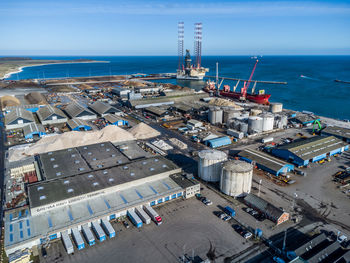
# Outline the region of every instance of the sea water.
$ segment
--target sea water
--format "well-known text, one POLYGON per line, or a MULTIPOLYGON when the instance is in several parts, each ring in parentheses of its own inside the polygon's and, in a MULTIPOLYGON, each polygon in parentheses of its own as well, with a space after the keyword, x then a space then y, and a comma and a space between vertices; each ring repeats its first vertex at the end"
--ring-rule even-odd
MULTIPOLYGON (((287 85, 275 84, 263 84, 257 83, 255 91, 263 89, 266 93, 271 94, 270 102, 282 102, 285 108, 296 110, 307 110, 319 115, 342 119, 350 119, 350 84, 333 82, 337 79, 350 81, 350 56, 264 56, 258 57, 259 61, 253 77, 254 80, 283 81, 288 83, 287 85)), ((102 61, 108 61, 111 63, 58 64, 24 68, 22 72, 12 75, 9 79, 51 78, 66 77, 76 77, 110 75, 121 75, 137 73, 175 73, 179 60, 174 56, 124 56, 100 57, 32 57, 36 59, 71 59, 84 58, 102 61)), ((255 63, 255 59, 248 56, 203 56, 201 66, 208 67, 211 71, 206 75, 215 76, 216 61, 219 63, 219 76, 248 79, 255 63)), ((198 90, 205 86, 205 81, 185 81, 167 80, 166 82, 187 86, 198 90)), ((237 81, 226 81, 222 84, 233 86, 237 81)), ((240 83, 239 88, 243 85, 240 83)))

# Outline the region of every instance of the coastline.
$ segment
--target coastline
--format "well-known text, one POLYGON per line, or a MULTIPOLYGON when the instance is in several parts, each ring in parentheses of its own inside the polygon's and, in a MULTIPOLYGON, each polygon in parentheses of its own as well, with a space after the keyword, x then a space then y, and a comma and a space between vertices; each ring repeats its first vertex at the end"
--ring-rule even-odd
POLYGON ((17 67, 19 68, 15 71, 9 72, 4 74, 0 79, 6 79, 10 77, 11 75, 22 72, 23 70, 23 68, 30 67, 42 66, 51 65, 66 64, 70 64, 93 63, 110 63, 110 61, 83 61, 81 62, 67 62, 51 63, 47 63, 32 65, 17 67))

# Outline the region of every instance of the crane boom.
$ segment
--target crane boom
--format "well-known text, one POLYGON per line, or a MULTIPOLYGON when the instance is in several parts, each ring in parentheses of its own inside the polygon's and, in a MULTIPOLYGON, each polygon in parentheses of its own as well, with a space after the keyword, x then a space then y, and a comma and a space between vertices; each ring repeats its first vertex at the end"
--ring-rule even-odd
POLYGON ((247 84, 246 88, 248 91, 249 86, 255 71, 257 64, 259 60, 256 60, 256 62, 254 66, 248 81, 247 84))

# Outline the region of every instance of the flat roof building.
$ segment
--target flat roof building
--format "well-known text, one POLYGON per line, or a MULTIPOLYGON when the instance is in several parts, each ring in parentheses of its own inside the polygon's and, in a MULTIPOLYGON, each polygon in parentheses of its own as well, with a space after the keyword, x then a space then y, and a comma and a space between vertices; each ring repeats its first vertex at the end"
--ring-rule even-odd
POLYGON ((45 135, 46 135, 45 129, 44 129, 43 125, 34 123, 31 123, 23 127, 23 132, 25 139, 29 139, 40 138, 45 135))
POLYGON ((123 113, 123 112, 114 107, 113 108, 110 104, 99 101, 97 101, 92 104, 89 104, 89 108, 91 109, 100 116, 103 117, 107 115, 107 114, 111 114, 122 115, 123 113))
POLYGON ((168 115, 168 111, 165 109, 158 107, 150 106, 152 107, 149 107, 145 108, 145 111, 150 113, 157 117, 163 117, 167 115, 168 115))
POLYGON ((45 153, 39 154, 37 158, 38 162, 40 165, 40 172, 43 177, 47 180, 52 180, 64 177, 67 177, 82 173, 87 172, 92 170, 87 163, 82 157, 77 149, 78 148, 71 148, 45 153))
POLYGON ((281 209, 276 207, 270 203, 263 199, 253 194, 249 193, 244 199, 244 202, 249 206, 257 210, 262 213, 269 219, 278 225, 288 220, 289 220, 289 213, 285 212, 281 209))
POLYGON ((34 119, 32 112, 26 110, 20 107, 18 107, 14 110, 13 110, 5 115, 5 121, 4 119, 6 129, 8 130, 11 129, 15 129, 22 128, 27 125, 35 122, 34 119))
POLYGON ((103 142, 105 143, 100 143, 83 146, 75 148, 78 150, 82 157, 88 164, 94 170, 106 168, 114 166, 119 165, 125 164, 129 162, 129 159, 122 154, 111 142, 103 142))
POLYGON ((111 92, 113 92, 111 93, 120 97, 125 97, 127 96, 130 91, 131 93, 131 89, 124 88, 120 87, 117 87, 113 88, 111 92))
POLYGON ((67 122, 67 126, 73 131, 87 131, 92 130, 91 126, 87 123, 87 121, 81 119, 75 118, 71 119, 70 118, 67 122))
POLYGON ((272 154, 288 161, 294 163, 299 166, 305 166, 310 163, 318 161, 327 158, 331 156, 349 149, 349 145, 333 136, 315 136, 313 137, 299 140, 271 149, 272 154))
POLYGON ((241 159, 250 163, 255 162, 258 168, 268 172, 277 176, 281 173, 286 173, 290 171, 294 170, 294 165, 286 163, 263 152, 252 149, 247 149, 238 153, 241 159))
POLYGON ((95 119, 98 117, 93 112, 88 109, 77 103, 73 103, 68 105, 67 105, 65 109, 64 110, 70 118, 76 118, 84 120, 90 120, 95 119))
POLYGON ((68 118, 67 117, 63 112, 63 111, 57 108, 50 105, 48 105, 48 106, 40 108, 36 113, 40 121, 43 125, 48 125, 52 124, 63 123, 67 122, 68 118))

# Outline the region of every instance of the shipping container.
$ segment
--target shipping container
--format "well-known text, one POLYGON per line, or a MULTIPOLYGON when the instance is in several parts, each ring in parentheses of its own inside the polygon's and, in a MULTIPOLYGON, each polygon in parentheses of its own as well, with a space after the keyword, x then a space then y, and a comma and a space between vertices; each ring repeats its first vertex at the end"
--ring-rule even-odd
POLYGON ((107 219, 102 219, 101 221, 101 225, 103 229, 108 235, 111 238, 115 237, 116 233, 114 229, 110 223, 107 219))
POLYGON ((99 240, 100 242, 104 242, 102 241, 106 240, 106 235, 105 233, 98 222, 92 222, 92 228, 96 236, 99 240))
POLYGON ((151 218, 149 216, 142 208, 139 207, 135 209, 135 211, 136 213, 145 224, 150 224, 151 220, 151 218))
POLYGON ((63 244, 68 254, 70 254, 74 253, 74 248, 70 238, 67 231, 61 233, 61 238, 63 242, 63 244))
POLYGON ((158 214, 151 206, 147 205, 146 205, 144 206, 143 207, 144 211, 149 215, 154 222, 158 225, 162 224, 162 219, 158 214))
POLYGON ((85 238, 88 244, 91 246, 95 244, 95 239, 90 228, 89 229, 88 225, 83 225, 82 227, 82 231, 85 238))
POLYGON ((232 217, 236 216, 235 215, 235 210, 229 206, 226 206, 225 208, 225 212, 232 217))
POLYGON ((72 228, 72 237, 79 251, 80 250, 82 249, 85 248, 85 244, 83 239, 78 229, 79 228, 72 228))
POLYGON ((127 210, 127 215, 133 224, 138 228, 142 227, 142 221, 133 210, 127 210))

